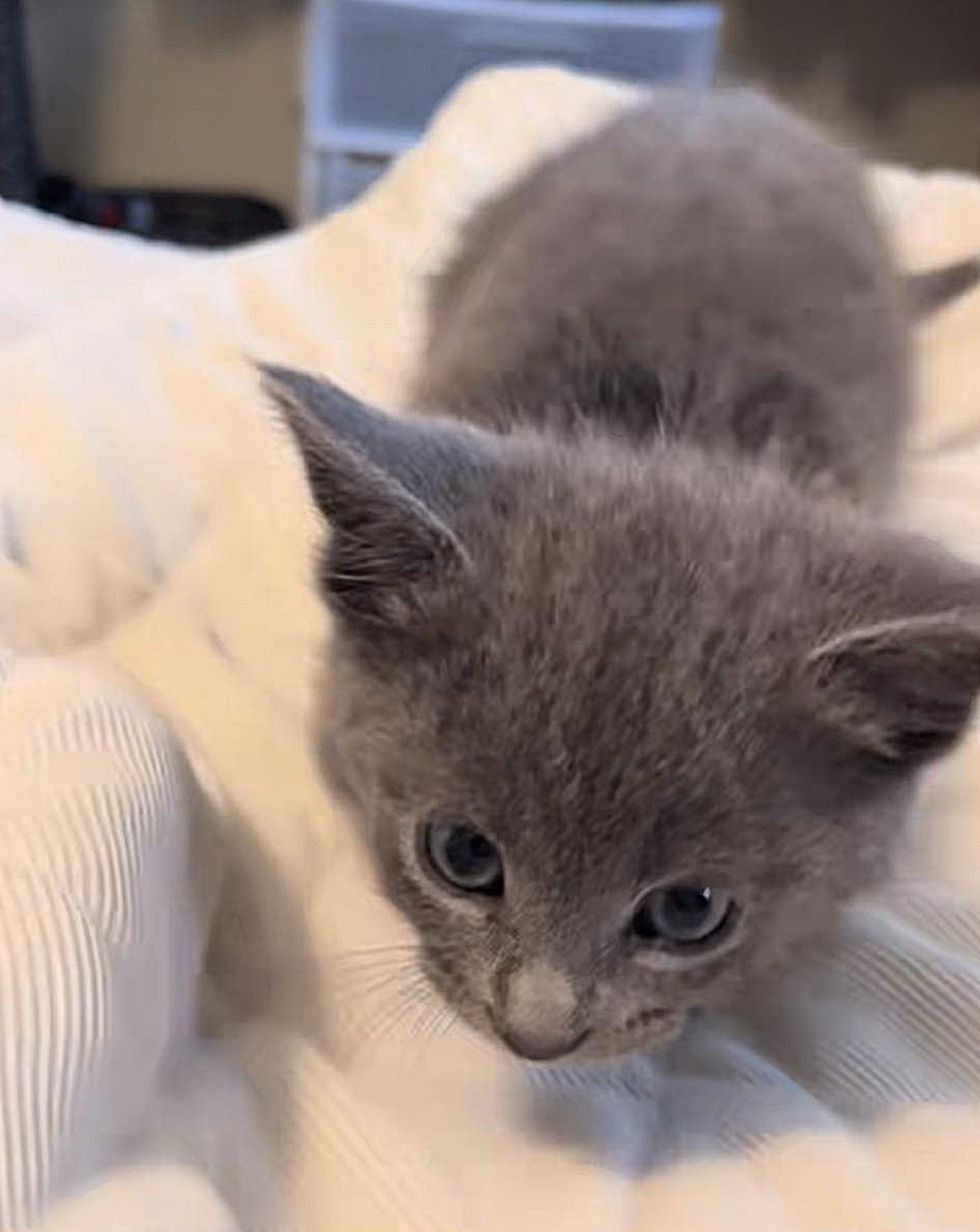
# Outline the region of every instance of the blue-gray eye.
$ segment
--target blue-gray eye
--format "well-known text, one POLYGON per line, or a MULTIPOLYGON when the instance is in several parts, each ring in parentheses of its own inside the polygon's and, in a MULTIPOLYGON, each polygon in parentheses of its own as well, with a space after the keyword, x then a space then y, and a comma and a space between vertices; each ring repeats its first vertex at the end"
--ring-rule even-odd
POLYGON ((643 940, 662 940, 676 946, 691 945, 704 942, 722 933, 732 916, 733 902, 730 895, 706 885, 684 884, 651 891, 640 903, 633 917, 632 925, 634 933, 643 940))
POLYGON ((440 877, 456 889, 491 896, 502 896, 504 884, 502 856, 494 843, 475 827, 461 821, 441 820, 426 824, 424 835, 424 848, 430 864, 440 877))

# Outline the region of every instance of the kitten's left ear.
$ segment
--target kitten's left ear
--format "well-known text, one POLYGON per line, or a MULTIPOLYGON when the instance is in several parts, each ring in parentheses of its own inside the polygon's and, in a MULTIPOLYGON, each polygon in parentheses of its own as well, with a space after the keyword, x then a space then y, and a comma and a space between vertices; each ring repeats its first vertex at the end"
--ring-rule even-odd
POLYGON ((299 447, 314 500, 330 524, 331 538, 321 577, 324 592, 337 614, 352 624, 370 625, 372 630, 407 628, 414 619, 419 588, 434 585, 467 563, 467 553, 456 524, 465 505, 488 473, 477 433, 453 425, 396 418, 366 406, 328 382, 284 368, 263 367, 263 385, 278 405, 299 447))
POLYGON ((980 284, 980 257, 972 257, 958 262, 934 269, 905 275, 903 280, 908 311, 913 321, 917 322, 928 318, 951 302, 980 284))
POLYGON ((882 768, 911 771, 945 753, 956 743, 967 727, 980 686, 980 615, 951 612, 889 621, 847 632, 820 645, 809 658, 807 668, 817 701, 818 719, 882 768))

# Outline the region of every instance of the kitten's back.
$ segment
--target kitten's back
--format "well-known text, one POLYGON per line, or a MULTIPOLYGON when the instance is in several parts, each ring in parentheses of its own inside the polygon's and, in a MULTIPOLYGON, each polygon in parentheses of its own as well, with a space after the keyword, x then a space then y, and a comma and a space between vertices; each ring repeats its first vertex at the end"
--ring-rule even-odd
POLYGON ((856 160, 783 108, 750 90, 717 91, 699 97, 665 89, 534 169, 516 185, 483 207, 465 228, 459 254, 433 285, 428 345, 414 400, 419 409, 447 411, 500 431, 522 424, 568 433, 599 426, 641 441, 660 434, 771 457, 802 480, 825 483, 854 496, 875 495, 888 487, 900 441, 906 405, 905 322, 899 287, 856 160))

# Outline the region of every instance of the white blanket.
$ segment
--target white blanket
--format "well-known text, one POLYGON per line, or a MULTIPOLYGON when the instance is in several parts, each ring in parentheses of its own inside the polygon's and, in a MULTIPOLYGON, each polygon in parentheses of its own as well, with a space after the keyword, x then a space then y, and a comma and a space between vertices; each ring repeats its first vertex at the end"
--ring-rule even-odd
MULTIPOLYGON (((0 970, 0 1027, 0 1100, 19 1100, 0 1110, 0 1216, 20 1227, 49 1209, 52 1229, 284 1227, 265 1177, 268 1164, 299 1228, 359 1232, 377 1229, 687 1231, 692 1224, 761 1230, 980 1229, 976 1160, 980 1145, 980 785, 975 739, 929 785, 906 883, 851 912, 839 941, 737 1021, 704 1025, 667 1066, 648 1059, 597 1071, 528 1072, 459 1030, 434 1040, 412 1018, 380 1028, 390 1007, 348 955, 404 936, 372 885, 367 863, 308 760, 312 688, 324 620, 307 582, 317 530, 290 447, 260 399, 246 355, 325 370, 354 391, 396 409, 419 337, 422 277, 443 258, 460 215, 537 155, 622 105, 622 89, 546 69, 484 73, 456 94, 425 139, 359 206, 310 231, 220 259, 112 249, 127 285, 98 295, 102 261, 93 241, 16 214, 18 255, 30 283, 31 249, 63 244, 74 310, 51 313, 4 282, 0 312, 22 335, 0 358, 0 642, 22 654, 72 650, 57 663, 19 656, 9 663, 0 714, 3 877, 44 876, 82 922, 76 960, 102 971, 99 996, 59 984, 42 907, 0 894, 0 914, 21 960, 0 970), (219 1040, 205 1047, 191 1021, 192 974, 210 930, 207 1017, 219 1040), (19 1076, 32 1039, 39 1086, 26 1097, 19 1076), (34 1132, 54 1075, 58 1118, 34 1132), (110 1011, 93 1020, 77 1011, 86 996, 110 1011), (128 908, 107 916, 103 880, 128 908), (72 1084, 62 1078, 72 1046, 81 1055, 72 1084), (81 1182, 90 1192, 65 1206, 81 1182)), ((980 295, 969 297, 922 331, 922 402, 905 513, 980 559, 980 295)), ((905 262, 921 266, 980 250, 980 183, 882 170, 874 179, 905 262)), ((0 214, 0 260, 10 253, 10 214, 0 214)))

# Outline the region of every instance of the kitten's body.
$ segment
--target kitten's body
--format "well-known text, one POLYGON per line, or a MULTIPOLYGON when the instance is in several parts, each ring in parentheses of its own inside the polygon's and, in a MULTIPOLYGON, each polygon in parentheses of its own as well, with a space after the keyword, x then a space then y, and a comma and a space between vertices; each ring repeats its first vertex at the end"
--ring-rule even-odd
POLYGON ((333 534, 320 579, 336 622, 324 695, 325 761, 359 811, 386 890, 417 930, 425 972, 459 1016, 528 1057, 608 1055, 669 1041, 693 1007, 714 1003, 825 922, 839 903, 885 873, 917 770, 959 738, 980 683, 980 577, 932 547, 876 525, 852 506, 888 494, 905 418, 905 342, 900 293, 850 159, 768 103, 737 92, 694 104, 668 93, 544 166, 476 218, 459 257, 436 286, 430 346, 416 401, 438 417, 400 421, 361 406, 330 386, 289 372, 271 374, 333 534), (729 909, 715 931, 692 946, 643 913, 675 887, 706 887, 729 909), (440 842, 468 831, 499 859, 499 876, 464 886, 440 842))
POLYGON ((764 453, 805 482, 817 478, 855 496, 880 496, 891 484, 906 414, 906 316, 899 283, 868 205, 859 163, 794 116, 752 91, 725 91, 698 98, 664 90, 571 149, 557 154, 479 211, 464 231, 461 250, 433 287, 428 346, 414 401, 500 431, 522 425, 573 433, 590 423, 642 443, 658 433, 728 452, 764 453))

